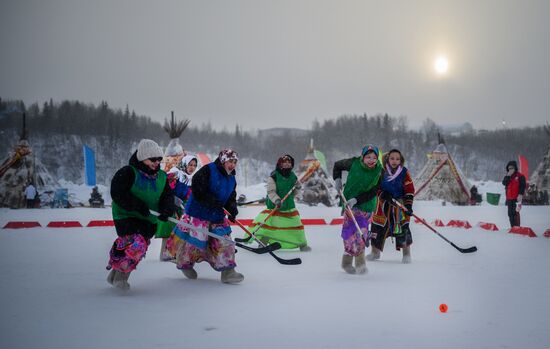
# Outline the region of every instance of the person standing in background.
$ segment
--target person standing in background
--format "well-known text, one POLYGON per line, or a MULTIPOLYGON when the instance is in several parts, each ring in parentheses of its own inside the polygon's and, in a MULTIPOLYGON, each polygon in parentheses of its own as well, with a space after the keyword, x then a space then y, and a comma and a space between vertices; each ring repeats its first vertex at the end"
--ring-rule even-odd
POLYGON ((506 195, 506 204, 508 208, 508 214, 511 227, 520 226, 521 221, 520 218, 520 213, 522 206, 522 201, 526 186, 526 181, 525 176, 518 171, 518 166, 516 161, 509 161, 506 167, 507 173, 502 182, 505 187, 506 195))
POLYGON ((26 188, 24 192, 26 199, 26 207, 29 208, 34 208, 35 199, 37 194, 36 188, 34 186, 32 182, 30 182, 28 186, 26 188))

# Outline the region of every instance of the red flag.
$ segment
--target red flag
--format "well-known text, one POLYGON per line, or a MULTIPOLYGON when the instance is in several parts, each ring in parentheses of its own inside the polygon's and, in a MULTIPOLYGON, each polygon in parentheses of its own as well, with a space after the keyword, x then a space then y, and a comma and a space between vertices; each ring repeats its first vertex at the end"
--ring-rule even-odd
POLYGON ((519 172, 525 176, 527 183, 529 180, 529 166, 528 161, 524 156, 520 155, 518 157, 519 168, 519 172))

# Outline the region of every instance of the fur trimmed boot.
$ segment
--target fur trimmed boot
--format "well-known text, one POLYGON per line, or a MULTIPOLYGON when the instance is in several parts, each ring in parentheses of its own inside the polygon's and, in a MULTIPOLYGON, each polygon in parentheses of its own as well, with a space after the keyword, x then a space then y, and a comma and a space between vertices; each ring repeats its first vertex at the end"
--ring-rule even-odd
POLYGON ((299 249, 301 250, 299 251, 306 252, 310 252, 312 250, 310 246, 306 245, 305 246, 301 246, 299 249))
POLYGON ((241 282, 244 280, 244 276, 240 273, 236 272, 234 268, 230 268, 232 269, 223 270, 221 273, 221 281, 224 283, 232 284, 236 284, 241 282))
POLYGON ((373 245, 371 247, 371 253, 369 253, 366 257, 367 260, 372 261, 380 259, 381 253, 381 251, 373 245))
POLYGON ((364 274, 368 272, 366 265, 365 255, 363 251, 360 255, 354 257, 355 259, 355 270, 357 274, 364 274))
POLYGON ((410 246, 408 246, 403 248, 402 247, 403 252, 402 263, 407 264, 411 263, 412 261, 410 250, 410 246))
POLYGON ((111 285, 115 284, 114 283, 114 278, 116 274, 116 271, 113 269, 111 269, 109 273, 107 278, 107 282, 111 285))
POLYGON ((341 267, 349 274, 355 274, 356 272, 355 268, 352 265, 353 260, 353 256, 346 254, 345 253, 342 257, 342 262, 341 267))
POLYGON ((182 272, 186 278, 194 280, 195 279, 197 279, 198 275, 194 268, 190 268, 188 269, 182 269, 182 272))
POLYGON ((129 290, 130 286, 128 282, 129 277, 131 272, 126 273, 118 271, 116 271, 114 277, 113 281, 113 285, 121 290, 125 291, 129 290))

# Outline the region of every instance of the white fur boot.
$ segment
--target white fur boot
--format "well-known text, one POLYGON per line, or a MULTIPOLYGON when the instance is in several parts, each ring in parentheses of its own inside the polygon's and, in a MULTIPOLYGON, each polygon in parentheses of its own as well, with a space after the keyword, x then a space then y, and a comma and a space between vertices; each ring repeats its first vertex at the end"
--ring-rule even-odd
POLYGON ((356 256, 355 257, 355 270, 357 274, 364 274, 368 272, 366 265, 365 255, 363 251, 360 255, 356 256))
POLYGON ((355 274, 356 272, 355 268, 352 266, 353 256, 346 254, 345 253, 342 257, 342 262, 341 267, 349 274, 355 274))
POLYGON ((382 252, 373 245, 371 247, 371 253, 369 253, 366 257, 367 260, 371 261, 380 259, 381 253, 382 252))
POLYGON ((312 250, 310 246, 306 245, 304 246, 302 246, 299 248, 301 252, 310 252, 312 250))
POLYGON ((224 283, 232 284, 236 284, 241 282, 244 280, 244 276, 240 273, 236 272, 234 268, 230 268, 232 269, 223 270, 221 273, 221 281, 224 283))
POLYGON ((114 286, 124 291, 128 290, 130 287, 128 281, 130 274, 130 272, 126 273, 118 271, 116 271, 114 276, 113 283, 114 286))
POLYGON ((190 268, 188 269, 182 269, 182 271, 185 277, 186 277, 189 279, 197 279, 198 275, 194 268, 190 268))
POLYGON ((408 246, 403 248, 402 247, 403 252, 402 263, 407 264, 411 263, 412 262, 410 250, 410 246, 408 246))
POLYGON ((116 271, 113 269, 112 268, 108 275, 107 280, 107 282, 111 285, 115 284, 114 283, 114 278, 116 274, 116 271))

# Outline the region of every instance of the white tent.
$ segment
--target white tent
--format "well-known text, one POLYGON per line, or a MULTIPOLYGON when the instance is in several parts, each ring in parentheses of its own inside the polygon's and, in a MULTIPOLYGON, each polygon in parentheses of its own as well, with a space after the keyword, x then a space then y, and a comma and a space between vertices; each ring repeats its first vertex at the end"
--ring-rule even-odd
POLYGON ((415 194, 415 199, 422 200, 431 200, 438 199, 461 205, 468 204, 470 197, 469 189, 470 185, 465 177, 461 172, 452 159, 443 141, 440 142, 435 150, 428 155, 428 161, 420 172, 415 180, 416 193, 415 194))

